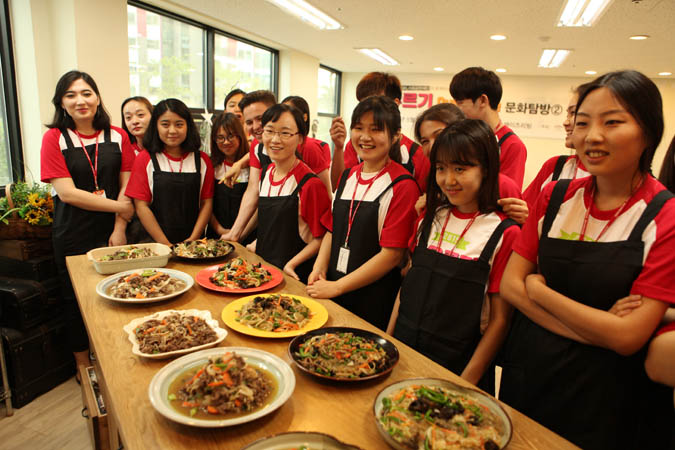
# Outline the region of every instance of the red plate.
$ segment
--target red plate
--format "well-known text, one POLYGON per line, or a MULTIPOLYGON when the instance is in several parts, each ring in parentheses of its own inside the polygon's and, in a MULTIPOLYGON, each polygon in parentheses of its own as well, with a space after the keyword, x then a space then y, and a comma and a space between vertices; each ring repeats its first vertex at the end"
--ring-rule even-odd
POLYGON ((205 288, 219 292, 239 294, 244 294, 264 291, 279 285, 284 279, 283 273, 275 267, 266 265, 262 265, 263 268, 269 271, 272 277, 269 281, 257 287, 241 289, 223 287, 213 284, 210 280, 210 276, 214 274, 223 264, 208 267, 200 271, 195 278, 198 284, 205 288))

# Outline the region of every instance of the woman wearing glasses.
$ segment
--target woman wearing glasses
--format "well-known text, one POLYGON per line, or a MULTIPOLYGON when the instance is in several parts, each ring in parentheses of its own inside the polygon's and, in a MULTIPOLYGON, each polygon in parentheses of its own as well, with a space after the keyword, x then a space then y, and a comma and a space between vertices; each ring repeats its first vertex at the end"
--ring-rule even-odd
MULTIPOLYGON (((236 114, 224 112, 214 120, 210 146, 211 160, 214 170, 215 181, 220 180, 236 161, 248 153, 248 144, 244 130, 236 114)), ((213 211, 207 236, 217 238, 229 231, 237 216, 242 198, 248 184, 249 168, 247 167, 240 171, 231 188, 224 183, 215 183, 213 203, 213 211)))
POLYGON ((266 110, 262 117, 262 140, 272 162, 261 173, 258 207, 258 226, 256 252, 267 261, 283 269, 286 273, 302 282, 306 282, 321 244, 321 240, 326 231, 320 220, 323 215, 330 212, 330 201, 327 191, 319 179, 304 162, 297 157, 296 150, 306 135, 301 112, 292 106, 277 104, 266 110))

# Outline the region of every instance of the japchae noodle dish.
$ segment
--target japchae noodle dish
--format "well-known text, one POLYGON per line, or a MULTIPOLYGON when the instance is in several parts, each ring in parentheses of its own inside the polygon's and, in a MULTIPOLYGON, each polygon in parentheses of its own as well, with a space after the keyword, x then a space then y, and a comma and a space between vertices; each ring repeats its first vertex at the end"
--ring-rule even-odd
POLYGON ((139 344, 140 352, 147 354, 157 354, 186 349, 217 341, 217 334, 203 319, 196 316, 173 313, 160 319, 153 319, 146 321, 137 327, 134 332, 139 344))
POLYGON ((343 333, 328 333, 311 337, 299 346, 299 350, 295 353, 298 363, 312 372, 331 377, 351 379, 371 376, 383 370, 387 364, 387 355, 380 345, 366 338, 354 335, 350 332, 343 333))
POLYGON ((200 418, 222 419, 224 415, 228 416, 248 414, 260 408, 273 398, 276 387, 272 376, 263 370, 246 363, 242 357, 228 351, 222 356, 212 356, 205 365, 186 371, 170 386, 168 398, 175 409, 182 413, 200 418))
POLYGON ((251 301, 244 305, 238 312, 238 317, 234 319, 241 323, 263 331, 279 332, 297 330, 301 328, 307 324, 311 317, 311 313, 308 307, 299 300, 285 295, 274 294, 267 296, 257 296, 251 301))
POLYGON ((113 297, 124 299, 143 299, 164 296, 181 290, 186 287, 186 283, 163 272, 149 269, 120 277, 109 289, 108 294, 113 297))
POLYGON ((218 286, 234 289, 241 289, 257 287, 267 282, 271 279, 271 273, 267 270, 261 267, 261 263, 255 264, 251 264, 242 258, 238 257, 233 259, 222 266, 212 275, 208 278, 212 283, 218 286))
POLYGON ((498 450, 499 432, 502 425, 488 408, 471 399, 439 386, 412 385, 398 391, 382 400, 383 406, 379 420, 392 438, 412 449, 427 449, 498 450))
POLYGON ((159 256, 153 250, 147 247, 128 246, 118 250, 111 254, 106 255, 98 259, 98 261, 106 261, 125 260, 142 258, 154 256, 159 256))
POLYGON ((210 258, 223 256, 229 254, 234 247, 226 241, 218 239, 208 239, 204 238, 199 240, 181 242, 174 247, 174 253, 178 256, 186 258, 210 258))

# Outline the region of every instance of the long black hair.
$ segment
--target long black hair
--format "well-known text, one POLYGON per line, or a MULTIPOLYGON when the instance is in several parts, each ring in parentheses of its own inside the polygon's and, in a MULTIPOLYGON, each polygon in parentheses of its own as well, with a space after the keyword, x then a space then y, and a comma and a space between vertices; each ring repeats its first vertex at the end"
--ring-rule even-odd
POLYGON ((420 232, 432 223, 440 208, 450 208, 451 204, 436 182, 435 173, 437 164, 456 164, 472 166, 478 166, 482 169, 483 177, 478 194, 478 208, 481 214, 487 214, 498 209, 499 189, 499 172, 500 168, 499 153, 494 133, 483 120, 463 119, 452 124, 445 128, 435 140, 430 153, 431 170, 428 182, 426 205, 426 211, 420 228, 420 232))
POLYGON ((299 96, 288 96, 282 100, 281 104, 289 103, 300 111, 302 114, 308 116, 303 121, 305 129, 305 135, 308 135, 310 128, 310 109, 308 104, 306 100, 299 96))
POLYGON ((625 70, 607 73, 590 82, 583 91, 579 93, 579 97, 576 108, 577 114, 583 102, 590 93, 602 87, 607 87, 617 100, 637 122, 641 128, 647 141, 647 145, 642 154, 639 161, 639 170, 644 174, 650 172, 652 161, 656 150, 662 138, 664 127, 662 100, 661 95, 656 85, 645 75, 635 70, 625 70))
POLYGON ((675 190, 675 135, 670 144, 663 161, 659 175, 659 181, 668 189, 673 193, 675 190))
MULTIPOLYGON (((396 103, 388 97, 384 96, 372 96, 364 99, 357 105, 352 114, 350 129, 354 129, 361 120, 364 115, 369 112, 373 112, 373 119, 377 127, 387 131, 391 139, 401 130, 401 121, 400 112, 396 103)), ((389 158, 398 163, 402 161, 400 149, 400 137, 392 145, 389 151, 389 158)))
POLYGON ((153 153, 161 153, 164 149, 165 145, 159 137, 157 124, 161 116, 168 111, 170 111, 176 114, 186 121, 187 131, 186 137, 180 146, 183 152, 199 152, 201 144, 200 136, 196 126, 188 108, 182 101, 174 98, 170 98, 161 101, 154 107, 148 129, 143 140, 143 144, 147 151, 153 153))
POLYGON ((89 85, 99 99, 99 104, 92 123, 93 128, 97 130, 101 130, 109 128, 111 123, 110 117, 105 108, 98 88, 93 78, 85 72, 76 70, 72 70, 61 76, 57 83, 52 101, 55 108, 55 112, 51 123, 46 125, 49 128, 56 128, 63 129, 65 128, 76 129, 76 126, 72 118, 62 106, 62 100, 68 89, 76 80, 81 79, 89 85))
POLYGON ((146 97, 140 96, 128 97, 130 98, 125 99, 121 105, 121 116, 122 128, 127 134, 129 138, 131 143, 136 143, 136 137, 131 133, 126 124, 126 121, 124 115, 124 109, 125 105, 132 101, 138 102, 144 105, 150 114, 152 114, 153 108, 152 104, 146 97))
POLYGON ((216 140, 219 129, 223 128, 227 134, 238 138, 239 144, 237 151, 234 156, 235 162, 243 157, 248 150, 248 142, 244 131, 240 121, 236 115, 232 113, 223 112, 216 117, 212 127, 210 147, 211 159, 213 166, 216 167, 224 161, 225 155, 219 148, 216 140))

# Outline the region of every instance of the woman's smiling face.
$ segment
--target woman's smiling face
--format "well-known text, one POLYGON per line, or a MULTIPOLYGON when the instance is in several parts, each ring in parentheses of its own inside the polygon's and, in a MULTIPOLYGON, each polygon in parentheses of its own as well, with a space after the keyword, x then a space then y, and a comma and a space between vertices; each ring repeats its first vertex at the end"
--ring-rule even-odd
POLYGON ((365 162, 374 164, 378 164, 387 159, 390 150, 393 144, 399 137, 398 133, 393 138, 387 130, 378 126, 374 120, 374 115, 372 111, 368 111, 362 115, 360 119, 351 130, 351 141, 354 148, 360 159, 365 162))

